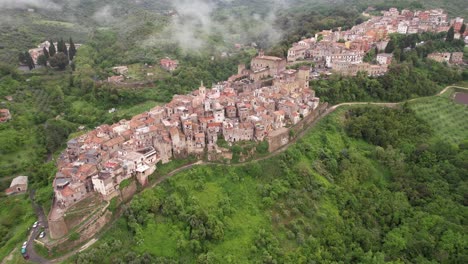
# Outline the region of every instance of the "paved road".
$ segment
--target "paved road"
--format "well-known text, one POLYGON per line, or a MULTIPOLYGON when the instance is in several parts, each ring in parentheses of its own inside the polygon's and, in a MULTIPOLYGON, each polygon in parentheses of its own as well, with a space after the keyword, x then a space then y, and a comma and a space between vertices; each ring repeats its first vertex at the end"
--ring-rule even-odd
MULTIPOLYGON (((301 138, 311 129, 317 124, 317 122, 336 110, 338 108, 343 106, 358 105, 378 105, 386 107, 397 107, 399 104, 416 100, 421 98, 416 98, 398 103, 378 102, 380 103, 370 102, 352 102, 335 105, 329 108, 321 115, 317 118, 305 129, 301 132, 292 140, 282 147, 271 153, 263 157, 253 160, 229 165, 232 166, 240 166, 250 162, 264 160, 283 152, 291 145, 301 138)), ((33 238, 37 237, 39 230, 37 227, 34 231, 32 236, 30 236, 27 251, 30 256, 30 261, 41 264, 56 263, 63 261, 77 252, 81 251, 83 247, 81 247, 70 252, 64 256, 53 260, 46 260, 35 253, 33 247, 33 238)), ((190 169, 195 166, 200 165, 219 165, 222 163, 216 163, 200 161, 186 165, 176 169, 165 175, 159 178, 147 188, 152 188, 176 174, 182 171, 190 169)), ((33 205, 39 220, 42 223, 47 224, 46 218, 41 207, 33 202, 33 205)), ((441 95, 449 89, 453 88, 464 89, 468 90, 466 87, 454 86, 448 86, 441 91, 437 96, 441 95)), ((99 237, 94 237, 91 244, 85 244, 86 248, 97 241, 99 237)), ((31 200, 33 200, 34 194, 32 190, 31 195, 31 200)), ((111 222, 108 226, 112 225, 111 222)))
POLYGON ((28 259, 32 262, 39 263, 47 263, 47 260, 42 257, 35 252, 34 247, 34 239, 38 237, 41 231, 41 227, 48 228, 48 223, 43 210, 41 206, 40 206, 34 201, 35 191, 36 190, 31 190, 29 195, 32 203, 32 205, 37 217, 38 224, 39 225, 35 228, 30 227, 33 229, 28 239, 28 244, 26 250, 26 251, 30 258, 28 259))

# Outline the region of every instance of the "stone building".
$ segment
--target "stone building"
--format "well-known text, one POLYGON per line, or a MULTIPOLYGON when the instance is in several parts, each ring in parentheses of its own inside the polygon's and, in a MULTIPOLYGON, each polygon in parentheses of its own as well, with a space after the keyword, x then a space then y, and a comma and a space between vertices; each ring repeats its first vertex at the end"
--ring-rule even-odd
POLYGON ((463 57, 464 53, 462 52, 453 52, 451 55, 450 59, 450 63, 453 64, 462 64, 463 62, 463 57))
POLYGON ((12 181, 9 188, 5 190, 5 192, 8 196, 9 195, 27 192, 28 186, 28 177, 26 176, 16 176, 12 181))
POLYGON ((427 58, 430 59, 434 60, 438 62, 445 62, 450 63, 451 53, 447 52, 436 52, 434 53, 429 54, 427 58))
POLYGON ((258 56, 252 59, 251 62, 251 68, 254 72, 259 71, 264 69, 268 69, 269 73, 269 75, 273 76, 278 74, 286 69, 286 60, 278 57, 270 56, 266 56, 263 51, 260 51, 258 56))
POLYGON ((160 60, 160 66, 164 69, 168 71, 172 71, 176 70, 179 64, 180 63, 176 60, 172 60, 168 58, 165 58, 160 60))
POLYGON ((389 53, 379 53, 376 58, 377 62, 382 65, 387 65, 391 64, 393 58, 393 54, 389 53))

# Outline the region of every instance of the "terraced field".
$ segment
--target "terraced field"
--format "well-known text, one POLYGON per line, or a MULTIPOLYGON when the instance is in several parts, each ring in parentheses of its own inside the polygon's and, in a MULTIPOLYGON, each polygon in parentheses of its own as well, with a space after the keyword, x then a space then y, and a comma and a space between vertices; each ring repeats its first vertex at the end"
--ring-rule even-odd
POLYGON ((464 140, 468 140, 468 108, 467 106, 455 103, 452 98, 453 91, 449 91, 442 96, 437 96, 418 99, 409 103, 409 106, 416 111, 417 115, 428 122, 434 130, 435 135, 435 139, 439 139, 446 140, 453 144, 458 144, 464 140))

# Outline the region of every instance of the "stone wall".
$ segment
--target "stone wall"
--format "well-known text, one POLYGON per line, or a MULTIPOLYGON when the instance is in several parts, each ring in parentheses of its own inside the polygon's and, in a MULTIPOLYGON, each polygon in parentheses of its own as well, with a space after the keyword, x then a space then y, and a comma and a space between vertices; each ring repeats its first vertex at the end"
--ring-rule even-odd
POLYGON ((328 107, 328 103, 322 103, 324 104, 320 104, 317 108, 291 128, 295 133, 295 135, 297 135, 305 129, 313 122, 318 118, 326 111, 328 107))
POLYGON ((69 231, 67 226, 63 217, 61 217, 61 218, 53 220, 49 220, 48 223, 50 235, 51 238, 54 239, 62 237, 64 237, 68 232, 69 231))
POLYGON ((289 142, 289 129, 284 127, 279 129, 272 132, 268 137, 269 148, 269 152, 273 152, 285 145, 289 142))
POLYGON ((121 197, 123 201, 128 201, 134 196, 137 191, 137 185, 135 180, 132 180, 130 185, 120 190, 121 194, 121 197))
POLYGON ((61 252, 65 252, 71 250, 87 241, 102 229, 112 218, 112 213, 107 210, 107 207, 105 207, 90 219, 83 225, 78 228, 74 231, 80 235, 78 239, 73 241, 69 240, 69 236, 64 237, 62 238, 45 244, 45 247, 49 249, 55 248, 61 252))
POLYGON ((289 143, 290 139, 290 130, 294 131, 294 135, 296 136, 308 127, 312 123, 316 120, 327 111, 328 103, 322 103, 317 108, 291 128, 281 128, 272 132, 268 137, 269 148, 269 152, 273 152, 284 146, 289 143))

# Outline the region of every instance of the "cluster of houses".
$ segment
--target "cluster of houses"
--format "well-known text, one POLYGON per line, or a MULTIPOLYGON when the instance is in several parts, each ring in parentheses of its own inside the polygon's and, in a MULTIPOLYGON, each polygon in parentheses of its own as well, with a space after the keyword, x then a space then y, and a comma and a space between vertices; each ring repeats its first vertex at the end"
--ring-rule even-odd
MULTIPOLYGON (((458 18, 448 21, 447 15, 442 9, 436 9, 425 11, 417 11, 403 10, 400 12, 395 8, 391 8, 390 10, 382 12, 383 16, 372 17, 367 21, 355 26, 348 30, 344 31, 340 29, 336 31, 328 30, 323 30, 314 37, 309 39, 305 39, 293 44, 293 45, 288 51, 287 61, 291 63, 302 60, 313 61, 317 68, 326 68, 330 69, 334 72, 346 75, 356 75, 358 71, 366 71, 370 75, 374 76, 386 73, 392 60, 392 55, 383 53, 377 54, 377 64, 363 63, 364 55, 372 49, 384 50, 388 42, 388 35, 393 33, 410 34, 425 32, 444 32, 448 30, 450 26, 454 27, 457 33, 463 24, 463 18, 458 18)), ((460 32, 454 38, 461 38, 460 32)), ((468 35, 468 31, 463 34, 468 35)))
POLYGON ((67 147, 58 160, 58 170, 54 182, 56 205, 64 209, 83 199, 91 193, 96 192, 102 195, 103 199, 110 199, 118 193, 120 183, 133 176, 143 185, 147 184, 148 176, 154 172, 158 162, 167 163, 174 157, 184 157, 191 154, 199 155, 207 151, 218 151, 217 141, 221 139, 230 142, 246 140, 262 141, 272 132, 285 126, 295 124, 315 110, 319 104, 319 98, 315 97, 315 92, 309 88, 310 67, 302 67, 297 70, 286 69, 286 59, 266 55, 261 51, 257 57, 253 58, 249 69, 244 65, 239 65, 238 73, 208 89, 203 84, 189 95, 175 95, 172 101, 163 106, 158 106, 129 120, 124 120, 112 125, 102 125, 91 131, 68 142, 67 147))

